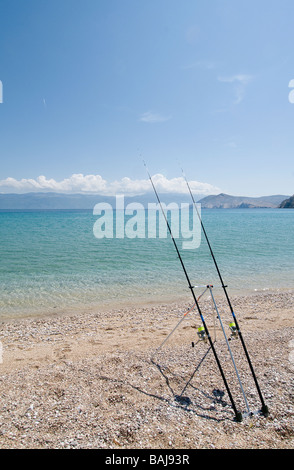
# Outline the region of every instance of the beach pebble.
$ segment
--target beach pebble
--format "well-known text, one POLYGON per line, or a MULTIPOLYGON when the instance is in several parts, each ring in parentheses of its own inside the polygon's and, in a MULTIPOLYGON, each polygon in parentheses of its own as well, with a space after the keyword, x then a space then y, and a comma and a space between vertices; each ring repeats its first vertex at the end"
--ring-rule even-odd
MULTIPOLYGON (((187 311, 187 305, 182 303, 121 307, 115 310, 61 314, 43 318, 27 318, 2 323, 0 335, 3 347, 3 361, 0 365, 0 449, 28 448, 159 449, 227 449, 294 449, 294 412, 293 367, 289 359, 294 343, 293 307, 294 292, 288 291, 275 293, 267 292, 233 298, 233 303, 242 323, 242 331, 265 400, 270 412, 267 418, 257 413, 243 419, 241 423, 236 423, 230 401, 209 344, 197 340, 198 317, 192 314, 177 330, 170 341, 158 349, 164 340, 187 311), (134 332, 134 325, 138 325, 138 331, 134 332)), ((260 400, 238 339, 230 342, 250 407, 255 412, 260 411, 260 400)), ((239 384, 228 353, 228 349, 218 324, 215 346, 239 410, 246 411, 239 384)), ((213 332, 213 310, 210 302, 203 301, 202 306, 208 316, 210 332, 213 332)), ((231 322, 225 300, 219 299, 219 306, 226 326, 231 322)))

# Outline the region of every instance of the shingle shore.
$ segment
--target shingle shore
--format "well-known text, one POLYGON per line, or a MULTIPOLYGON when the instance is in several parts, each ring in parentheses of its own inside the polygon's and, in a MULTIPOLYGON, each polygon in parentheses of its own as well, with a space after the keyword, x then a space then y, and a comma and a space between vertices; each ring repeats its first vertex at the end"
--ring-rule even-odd
MULTIPOLYGON (((231 404, 209 345, 198 341, 196 328, 200 325, 196 311, 191 312, 161 349, 157 349, 183 316, 189 306, 182 303, 147 305, 90 311, 2 322, 0 326, 0 340, 2 344, 2 362, 0 366, 0 449, 40 448, 153 449, 217 449, 294 448, 294 394, 293 383, 294 361, 294 330, 293 309, 294 291, 257 293, 249 296, 231 298, 270 415, 266 418, 261 415, 245 417, 241 423, 235 422, 231 404)), ((212 338, 216 334, 215 346, 238 407, 242 411, 246 411, 239 385, 229 357, 227 348, 209 298, 201 302, 212 338)), ((260 410, 260 402, 239 341, 234 339, 230 343, 251 410, 260 410)), ((229 335, 228 325, 231 320, 224 298, 218 300, 219 311, 229 335)))

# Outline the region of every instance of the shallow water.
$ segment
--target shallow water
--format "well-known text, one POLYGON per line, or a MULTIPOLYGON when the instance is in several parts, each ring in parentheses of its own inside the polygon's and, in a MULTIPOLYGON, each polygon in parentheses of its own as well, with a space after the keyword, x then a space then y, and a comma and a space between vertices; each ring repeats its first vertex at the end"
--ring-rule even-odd
MULTIPOLYGON (((88 211, 32 211, 28 212, 0 212, 0 318, 6 318, 82 306, 86 307, 108 303, 168 299, 190 296, 186 279, 172 241, 169 235, 164 238, 95 238, 93 229, 99 217, 88 211)), ((241 293, 277 289, 294 288, 294 211, 278 209, 238 209, 234 210, 202 210, 202 219, 224 280, 232 293, 241 293)), ((183 236, 176 241, 192 284, 212 284, 217 288, 221 286, 205 240, 202 233, 199 247, 192 249, 182 249, 183 236)), ((148 223, 146 210, 145 216, 146 228, 148 223)))

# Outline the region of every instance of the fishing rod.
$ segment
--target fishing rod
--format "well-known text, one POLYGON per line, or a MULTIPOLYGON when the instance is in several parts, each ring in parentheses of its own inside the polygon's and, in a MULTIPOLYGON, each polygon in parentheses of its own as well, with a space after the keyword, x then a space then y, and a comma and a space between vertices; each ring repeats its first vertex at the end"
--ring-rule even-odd
POLYGON ((223 289, 230 309, 232 315, 236 326, 237 332, 239 337, 246 357, 258 392, 262 406, 261 411, 264 416, 268 416, 269 411, 267 406, 264 401, 253 366, 246 346, 232 305, 227 291, 227 285, 225 285, 221 274, 215 257, 204 226, 196 203, 192 192, 189 183, 182 169, 182 173, 187 185, 190 194, 195 208, 201 225, 202 230, 204 234, 208 247, 216 269, 223 289))
POLYGON ((189 277, 177 245, 172 232, 171 228, 166 215, 164 211, 160 200, 152 179, 150 174, 146 166, 145 162, 143 162, 146 169, 147 173, 163 215, 169 232, 173 242, 183 270, 190 290, 192 294, 194 301, 200 317, 207 337, 215 358, 217 364, 225 386, 233 408, 237 422, 242 422, 242 413, 239 411, 237 409, 234 401, 227 381, 223 370, 216 351, 201 310, 194 291, 189 277))
POLYGON ((210 293, 217 315, 217 317, 221 326, 221 327, 226 343, 235 371, 240 387, 245 403, 247 410, 250 416, 251 413, 245 393, 241 380, 240 375, 239 375, 232 351, 229 344, 229 341, 226 334, 222 321, 220 314, 217 307, 216 302, 212 293, 212 286, 208 286, 210 293))

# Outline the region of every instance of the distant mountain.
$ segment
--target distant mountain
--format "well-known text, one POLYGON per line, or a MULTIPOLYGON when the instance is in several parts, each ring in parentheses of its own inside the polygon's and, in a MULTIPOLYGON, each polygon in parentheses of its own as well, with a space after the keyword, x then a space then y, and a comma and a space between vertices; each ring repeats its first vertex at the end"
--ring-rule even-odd
POLYGON ((282 202, 279 207, 282 208, 294 208, 294 195, 289 198, 283 201, 282 202))
POLYGON ((221 209, 230 208, 278 208, 283 200, 284 200, 289 196, 279 195, 268 196, 253 198, 255 197, 251 197, 233 196, 222 193, 221 194, 208 196, 197 201, 200 203, 202 208, 217 208, 221 209))
MULTIPOLYGON (((74 194, 67 195, 55 193, 26 193, 24 194, 0 194, 0 209, 11 210, 29 210, 42 209, 46 210, 55 209, 92 209, 96 203, 101 201, 98 196, 74 194)), ((103 198, 104 201, 108 202, 110 198, 103 198)))
MULTIPOLYGON (((79 209, 92 210, 97 203, 109 203, 114 210, 116 207, 116 198, 113 196, 105 196, 89 194, 70 194, 50 193, 45 193, 5 194, 0 194, 0 210, 77 210, 79 209)), ((147 208, 149 203, 157 203, 154 193, 152 193, 139 196, 126 196, 124 199, 124 207, 130 203, 139 203, 147 208)), ((167 204, 174 202, 179 204, 183 202, 191 203, 191 199, 189 195, 173 194, 162 194, 160 197, 161 201, 167 204)))
MULTIPOLYGON (((92 210, 97 203, 109 203, 114 210, 116 207, 116 198, 113 196, 104 196, 92 194, 65 194, 49 192, 45 193, 5 194, 0 194, 0 210, 92 210)), ((200 203, 202 208, 275 208, 280 207, 281 203, 286 200, 289 196, 278 195, 255 198, 230 196, 230 195, 223 194, 207 196, 201 199, 200 195, 194 195, 195 200, 200 203)), ((157 203, 154 193, 150 193, 140 196, 125 196, 124 201, 124 208, 130 203, 141 203, 146 209, 149 203, 157 203)), ((173 202, 178 204, 183 203, 191 203, 191 198, 189 194, 159 194, 161 202, 168 204, 173 202)))

